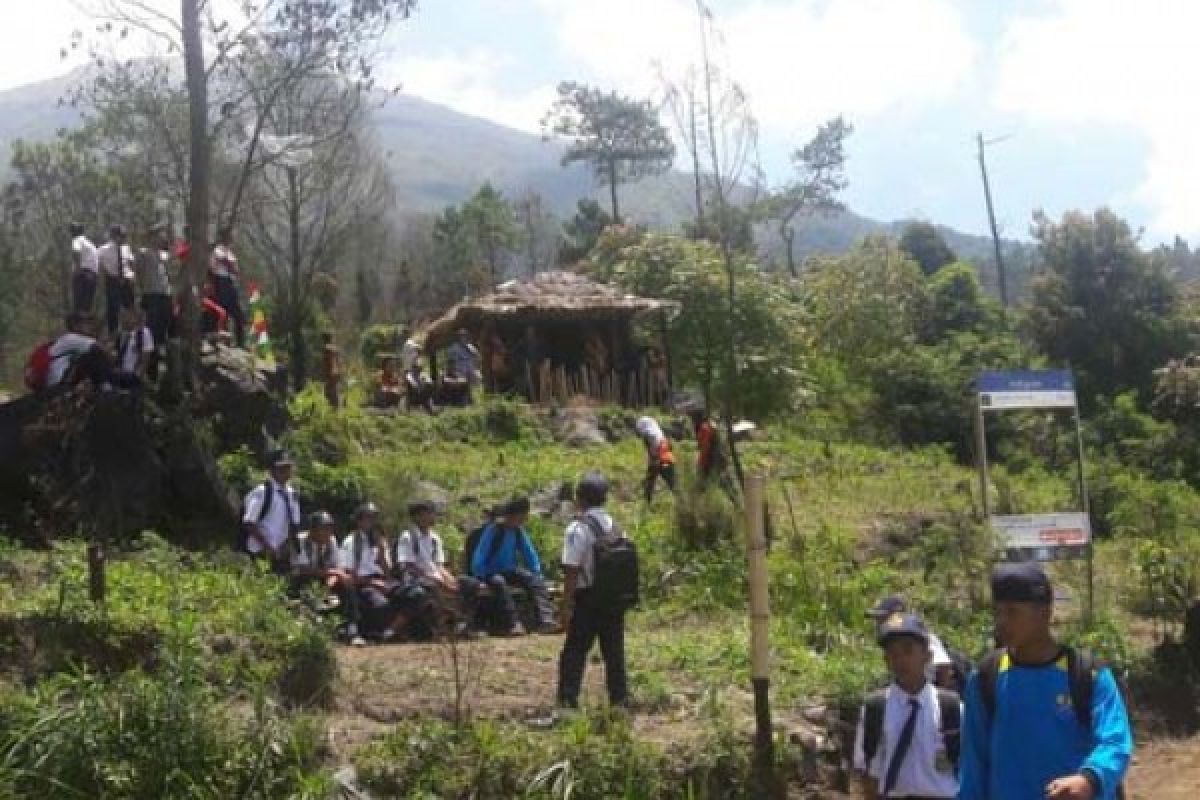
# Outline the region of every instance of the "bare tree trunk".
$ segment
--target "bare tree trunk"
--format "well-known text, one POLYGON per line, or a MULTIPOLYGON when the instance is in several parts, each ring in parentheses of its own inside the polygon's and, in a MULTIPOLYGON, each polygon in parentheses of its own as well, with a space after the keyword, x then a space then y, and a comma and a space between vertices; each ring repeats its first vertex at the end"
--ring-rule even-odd
POLYGON ((795 230, 786 222, 781 222, 780 227, 780 234, 784 244, 788 271, 792 278, 798 278, 798 270, 795 262, 794 247, 795 230))
POLYGON ((696 208, 696 231, 698 236, 703 236, 705 221, 701 164, 700 160, 697 123, 694 84, 688 92, 690 139, 691 145, 690 149, 693 163, 694 185, 696 208))
POLYGON ((291 361, 291 370, 294 388, 299 393, 307 382, 306 355, 303 338, 304 316, 301 294, 302 272, 300 245, 299 193, 295 168, 287 166, 288 192, 289 231, 290 297, 289 330, 291 361))
POLYGON ((608 165, 608 173, 613 223, 620 224, 620 220, 618 203, 617 176, 618 171, 615 160, 611 160, 608 165))
POLYGON ((702 2, 696 0, 701 22, 701 42, 706 98, 705 112, 715 196, 720 247, 727 275, 727 308, 729 331, 726 353, 726 367, 723 385, 723 412, 731 458, 739 485, 744 491, 745 485, 744 473, 733 430, 734 400, 734 389, 738 380, 736 336, 736 283, 735 264, 730 239, 727 199, 725 193, 722 176, 713 102, 713 78, 705 21, 707 14, 702 2))
POLYGON ((190 117, 190 189, 187 218, 190 229, 190 252, 187 265, 183 271, 182 304, 182 320, 186 346, 183 362, 183 376, 185 383, 189 382, 199 360, 198 287, 202 284, 208 258, 209 192, 211 143, 208 138, 208 98, 200 15, 201 0, 181 0, 181 14, 184 58, 190 117))

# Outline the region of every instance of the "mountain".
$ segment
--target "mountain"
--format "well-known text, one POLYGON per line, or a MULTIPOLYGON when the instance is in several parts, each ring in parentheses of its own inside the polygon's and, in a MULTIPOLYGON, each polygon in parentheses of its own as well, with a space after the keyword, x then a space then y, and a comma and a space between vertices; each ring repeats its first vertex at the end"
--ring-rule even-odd
MULTIPOLYGON (((373 113, 375 128, 393 177, 403 212, 430 212, 464 201, 483 181, 490 181, 512 197, 532 190, 541 194, 548 210, 563 218, 571 215, 579 198, 593 195, 607 206, 607 190, 596 190, 589 170, 583 166, 561 167, 561 145, 409 95, 394 96, 373 113)), ((12 143, 16 138, 39 139, 48 137, 78 121, 78 111, 58 104, 68 88, 85 76, 80 70, 64 76, 0 92, 0 178, 7 169, 12 143)), ((622 215, 653 227, 674 227, 691 214, 691 176, 679 172, 621 187, 622 215)), ((896 233, 904 222, 883 223, 847 211, 806 220, 797 233, 797 255, 844 252, 865 234, 877 232, 896 233)), ((943 235, 959 255, 980 264, 987 284, 992 259, 990 239, 942 228, 943 235)), ((762 240, 769 249, 774 244, 768 235, 762 240)), ((1013 241, 1011 249, 1024 247, 1013 241)))

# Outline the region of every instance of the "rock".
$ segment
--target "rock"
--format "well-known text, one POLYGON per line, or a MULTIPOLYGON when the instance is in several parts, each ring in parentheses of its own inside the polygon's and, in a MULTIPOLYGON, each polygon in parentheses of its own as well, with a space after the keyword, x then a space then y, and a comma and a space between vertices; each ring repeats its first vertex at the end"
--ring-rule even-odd
POLYGON ((333 797, 337 800, 370 800, 371 796, 367 791, 358 786, 356 768, 350 764, 339 768, 333 773, 334 791, 333 797))
POLYGON ((584 447, 608 444, 609 440, 601 429, 598 416, 592 409, 584 407, 556 408, 549 417, 551 432, 556 440, 573 447, 584 447))
POLYGON ((825 725, 828 721, 828 708, 822 705, 805 707, 800 713, 804 720, 814 725, 825 725))
POLYGON ((448 491, 434 483, 423 480, 419 480, 414 485, 414 499, 419 499, 431 502, 435 507, 439 514, 444 513, 449 506, 450 499, 450 495, 448 491))
POLYGON ((278 438, 288 426, 288 413, 275 388, 279 381, 279 369, 244 350, 220 344, 206 343, 202 348, 198 376, 201 387, 195 412, 198 417, 212 419, 220 450, 229 451, 241 446, 248 446, 260 453, 269 448, 269 439, 278 438))

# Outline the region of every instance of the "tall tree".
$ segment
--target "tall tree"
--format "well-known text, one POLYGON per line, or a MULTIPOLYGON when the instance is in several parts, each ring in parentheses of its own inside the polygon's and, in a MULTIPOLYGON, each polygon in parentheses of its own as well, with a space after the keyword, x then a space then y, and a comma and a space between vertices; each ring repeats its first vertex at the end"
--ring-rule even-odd
POLYGON ((563 225, 563 246, 559 249, 559 264, 570 266, 587 256, 595 246, 604 230, 614 224, 614 220, 595 200, 586 199, 578 201, 575 215, 563 225))
POLYGON ((899 240, 899 246, 920 265, 923 272, 927 275, 932 275, 944 266, 957 261, 957 256, 947 243, 936 226, 929 222, 915 219, 906 225, 899 240))
POLYGON ((528 275, 533 276, 555 262, 558 252, 558 223, 555 217, 547 211, 542 195, 530 189, 520 196, 514 205, 522 240, 528 275))
POLYGON ((1057 223, 1041 212, 1035 213, 1033 230, 1043 270, 1033 283, 1027 323, 1040 349, 1055 363, 1071 365, 1077 375, 1082 402, 1091 407, 1099 395, 1111 396, 1134 388, 1148 401, 1152 388, 1152 370, 1189 350, 1189 335, 1178 314, 1180 294, 1167 273, 1165 261, 1160 255, 1144 253, 1127 223, 1109 210, 1102 209, 1092 214, 1069 212, 1057 223))
POLYGON ((494 188, 490 182, 486 182, 463 206, 462 211, 469 227, 470 234, 474 239, 477 252, 482 255, 488 266, 490 283, 493 287, 499 282, 501 261, 519 244, 521 232, 518 226, 513 208, 500 192, 494 188))
POLYGON ((660 121, 658 110, 653 103, 573 82, 563 82, 558 85, 558 98, 543 120, 543 129, 547 137, 558 136, 570 140, 561 162, 564 166, 577 162, 589 163, 600 185, 609 187, 612 218, 619 220, 618 185, 665 172, 673 163, 675 149, 668 132, 660 121))
POLYGON ((432 299, 453 301, 470 296, 473 289, 479 282, 476 270, 478 259, 477 242, 472 234, 470 221, 458 207, 449 206, 434 221, 432 232, 433 257, 431 261, 433 268, 430 278, 429 295, 432 299))
POLYGON ((844 142, 854 129, 840 116, 823 123, 810 141, 791 155, 794 176, 783 187, 772 193, 765 204, 767 217, 774 220, 783 246, 788 272, 793 278, 798 276, 794 245, 796 220, 802 215, 839 210, 843 207, 837 195, 848 186, 844 171, 845 159, 844 142))
POLYGON ((199 352, 199 311, 196 298, 207 266, 207 232, 209 227, 210 163, 212 146, 208 125, 208 85, 200 18, 201 0, 182 0, 181 32, 186 81, 189 103, 189 190, 186 216, 191 234, 188 262, 183 272, 183 324, 187 337, 185 371, 189 376, 195 368, 199 352))

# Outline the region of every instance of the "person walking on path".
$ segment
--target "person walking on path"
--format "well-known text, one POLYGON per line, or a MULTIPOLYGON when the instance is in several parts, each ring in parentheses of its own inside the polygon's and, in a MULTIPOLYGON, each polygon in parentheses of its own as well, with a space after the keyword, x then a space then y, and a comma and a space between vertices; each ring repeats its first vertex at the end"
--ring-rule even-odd
POLYGON ((567 634, 560 654, 557 697, 560 707, 577 708, 588 655, 597 639, 604 662, 609 704, 622 707, 628 703, 628 685, 624 636, 624 618, 627 608, 604 595, 596 586, 596 543, 602 537, 619 537, 624 536, 606 509, 609 483, 603 475, 593 472, 585 475, 576 487, 576 502, 582 513, 566 528, 561 562, 564 570, 562 622, 567 634))
POLYGON ((866 695, 855 737, 854 767, 862 777, 866 800, 909 798, 913 800, 953 800, 958 792, 957 765, 960 750, 961 702, 957 693, 935 687, 928 679, 927 670, 932 657, 929 634, 922 620, 914 615, 896 611, 880 623, 877 636, 891 679, 887 688, 866 695))
POLYGON ((964 721, 960 800, 1116 800, 1123 796, 1122 782, 1131 759, 1134 745, 1128 716, 1113 670, 1097 662, 1089 652, 1060 644, 1052 634, 1053 592, 1050 581, 1036 561, 997 566, 991 580, 996 629, 1002 647, 987 657, 968 680, 964 721))

